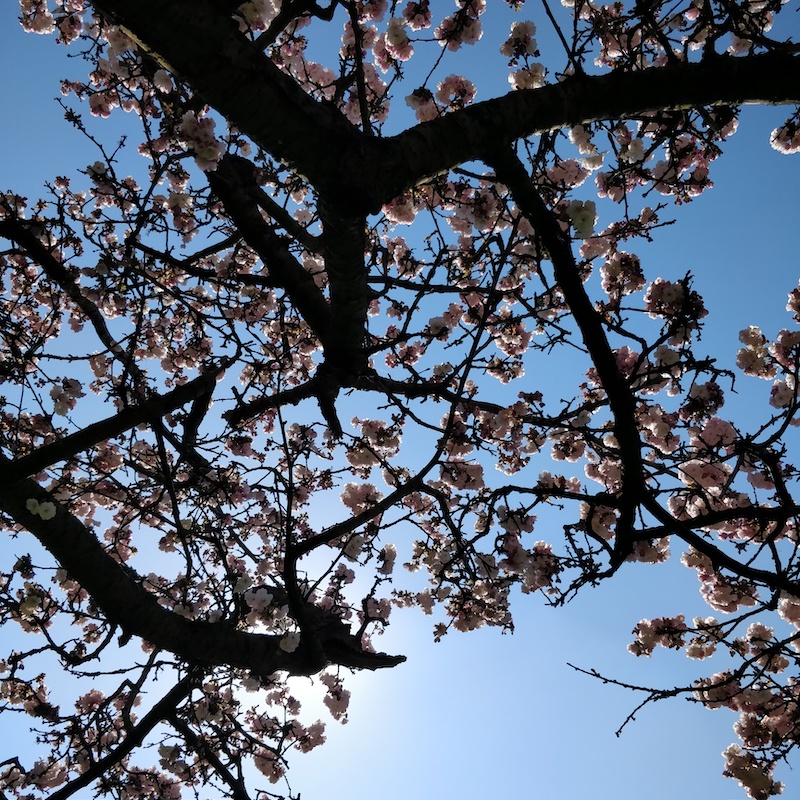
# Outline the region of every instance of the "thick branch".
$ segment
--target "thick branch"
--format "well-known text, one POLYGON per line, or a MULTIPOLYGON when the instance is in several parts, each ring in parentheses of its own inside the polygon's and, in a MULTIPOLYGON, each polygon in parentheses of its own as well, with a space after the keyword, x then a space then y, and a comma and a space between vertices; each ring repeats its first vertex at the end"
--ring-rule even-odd
MULTIPOLYGON (((233 426, 270 408, 315 396, 318 400, 322 413, 334 436, 341 436, 342 430, 335 411, 334 402, 341 387, 350 385, 366 367, 365 341, 367 314, 370 298, 364 255, 365 245, 365 221, 363 217, 345 214, 320 197, 319 208, 323 227, 324 261, 329 283, 330 305, 325 302, 309 275, 303 271, 323 305, 320 309, 315 298, 312 306, 303 296, 304 305, 298 308, 323 343, 324 360, 313 379, 302 386, 277 395, 264 397, 228 412, 225 417, 233 426), (327 316, 324 327, 320 330, 323 311, 327 316)), ((252 220, 254 230, 260 225, 269 228, 255 209, 240 202, 240 192, 232 191, 230 197, 221 196, 234 220, 243 220, 254 214, 258 221, 252 220)), ((245 237, 252 246, 257 247, 245 231, 245 237)))
POLYGON ((516 91, 466 108, 414 127, 381 143, 385 149, 383 166, 379 175, 381 195, 375 198, 375 205, 386 202, 420 181, 473 160, 488 161, 505 144, 524 137, 578 124, 610 119, 629 118, 659 110, 692 108, 713 105, 800 103, 800 56, 765 54, 745 57, 720 56, 697 63, 680 63, 633 72, 614 72, 601 75, 573 77, 538 89, 516 91))
POLYGON ((0 484, 31 476, 56 463, 67 459, 101 442, 112 438, 140 424, 161 418, 185 404, 214 390, 218 375, 230 364, 226 362, 214 371, 206 373, 164 395, 155 395, 136 405, 123 409, 113 416, 89 425, 77 432, 37 449, 30 454, 12 461, 6 459, 0 465, 0 484))
POLYGON ((213 190, 224 204, 226 212, 244 239, 263 261, 275 283, 285 290, 291 301, 322 343, 326 343, 331 327, 331 309, 313 279, 288 249, 286 241, 274 233, 259 211, 260 196, 253 165, 247 160, 237 156, 227 155, 220 162, 216 172, 209 173, 208 180, 213 190))
MULTIPOLYGON (((247 669, 264 676, 282 670, 294 675, 315 674, 329 663, 372 669, 393 666, 403 661, 404 657, 362 652, 354 639, 350 652, 343 651, 340 632, 333 638, 329 653, 323 630, 320 636, 325 653, 325 661, 310 657, 309 648, 303 643, 292 653, 287 653, 279 647, 281 636, 251 633, 237 629, 228 623, 186 619, 162 607, 155 596, 143 588, 141 579, 133 570, 113 559, 88 529, 31 479, 0 484, 0 508, 22 527, 30 531, 76 582, 88 592, 110 622, 120 626, 126 633, 138 636, 159 648, 173 653, 192 664, 225 665, 247 669), (29 511, 25 505, 29 499, 54 503, 57 512, 54 518, 45 520, 29 511)), ((0 454, 0 465, 9 464, 8 460, 0 454)))
POLYGON ((616 560, 621 561, 627 556, 631 545, 629 533, 632 526, 634 509, 647 493, 641 455, 641 441, 636 420, 635 396, 618 367, 599 314, 595 309, 584 288, 569 240, 552 211, 544 203, 522 163, 511 148, 507 147, 498 151, 488 161, 495 169, 497 179, 506 185, 521 211, 530 221, 549 254, 553 265, 555 276, 574 318, 609 401, 609 406, 614 418, 614 434, 618 443, 623 476, 621 511, 615 543, 616 560))
POLYGON ((330 341, 326 349, 326 362, 337 371, 345 375, 358 375, 366 365, 366 357, 363 347, 366 334, 367 311, 370 299, 365 262, 365 217, 342 213, 335 200, 329 201, 321 197, 319 203, 319 212, 323 227, 323 238, 325 250, 325 265, 329 281, 333 324, 330 341))
POLYGON ((487 160, 495 169, 497 179, 508 187, 520 210, 530 221, 549 253, 557 282, 572 313, 609 401, 610 408, 614 416, 614 432, 619 444, 621 459, 628 468, 626 478, 642 485, 641 443, 635 418, 635 399, 627 382, 618 369, 614 353, 608 341, 600 314, 595 309, 585 290, 569 241, 555 216, 542 200, 524 166, 511 149, 503 149, 487 160))
MULTIPOLYGON (((642 504, 664 526, 664 530, 678 536, 697 551, 709 558, 716 569, 726 568, 735 575, 764 585, 775 591, 782 591, 794 596, 800 596, 800 583, 789 579, 784 573, 764 570, 742 563, 693 530, 694 520, 686 521, 677 520, 652 497, 645 494, 642 504)), ((778 509, 782 513, 786 512, 782 509, 778 509)))
POLYGON ((208 0, 95 0, 94 7, 124 29, 150 57, 185 81, 201 97, 268 152, 291 166, 316 186, 335 186, 340 171, 339 156, 358 136, 358 131, 331 105, 316 102, 238 30, 238 25, 220 2, 208 0))
POLYGON ((636 420, 635 397, 618 367, 600 318, 583 287, 569 242, 551 211, 545 206, 523 165, 511 150, 507 149, 497 154, 490 162, 495 168, 497 178, 507 186, 520 209, 528 218, 550 254, 556 278, 575 319, 608 399, 614 419, 614 433, 618 443, 623 475, 623 485, 620 504, 621 516, 617 526, 614 562, 618 563, 626 557, 636 535, 632 528, 632 517, 635 506, 641 504, 663 524, 665 531, 675 534, 712 559, 715 564, 726 567, 738 575, 762 582, 772 588, 795 593, 797 588, 795 583, 782 576, 742 564, 720 550, 662 508, 645 485, 639 432, 636 420))
POLYGON ((316 375, 307 382, 296 387, 270 395, 263 396, 247 403, 242 403, 235 408, 223 414, 223 418, 232 426, 236 427, 245 421, 254 417, 272 408, 277 408, 287 405, 294 405, 306 399, 317 396, 319 389, 319 380, 316 375))
POLYGON ((774 53, 743 57, 721 56, 694 63, 676 63, 634 72, 618 71, 596 76, 578 76, 538 89, 513 92, 416 126, 390 139, 363 135, 330 104, 316 102, 237 30, 235 22, 211 0, 98 0, 93 5, 123 26, 153 58, 179 75, 227 119, 275 157, 291 165, 321 192, 337 198, 340 210, 350 213, 376 213, 384 203, 415 184, 470 160, 484 160, 506 142, 571 125, 605 119, 628 118, 658 110, 749 103, 783 104, 800 102, 800 56, 774 53))
MULTIPOLYGON (((734 522, 738 520, 754 521, 763 526, 772 522, 779 522, 784 523, 787 519, 800 517, 800 506, 793 504, 789 506, 747 506, 708 511, 699 516, 681 520, 681 527, 693 530, 707 528, 727 522, 734 522)), ((660 538, 674 533, 674 525, 671 520, 665 525, 647 527, 638 532, 639 538, 646 539, 660 538)))
POLYGON ((283 207, 258 184, 254 193, 256 203, 281 227, 298 243, 310 252, 317 254, 322 253, 323 247, 319 237, 312 234, 301 224, 283 207))

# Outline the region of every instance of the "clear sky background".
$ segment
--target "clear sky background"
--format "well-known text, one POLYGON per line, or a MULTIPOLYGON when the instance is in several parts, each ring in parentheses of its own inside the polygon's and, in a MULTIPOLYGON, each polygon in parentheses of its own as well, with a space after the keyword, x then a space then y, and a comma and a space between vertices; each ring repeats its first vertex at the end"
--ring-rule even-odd
MULTIPOLYGON (((386 652, 407 654, 408 662, 393 670, 355 676, 345 683, 353 693, 347 726, 329 721, 327 745, 308 755, 296 755, 290 774, 291 786, 307 800, 405 800, 409 798, 476 800, 488 797, 568 799, 587 798, 673 800, 677 797, 731 800, 744 796, 735 783, 721 777, 723 748, 736 739, 730 727, 738 716, 724 709, 712 712, 678 699, 648 707, 617 739, 615 731, 641 698, 573 671, 566 662, 641 684, 669 687, 723 668, 688 661, 681 653, 657 651, 651 659, 636 659, 625 651, 638 619, 683 612, 688 617, 712 612, 699 598, 695 573, 680 566, 676 558, 666 566, 626 565, 613 581, 583 592, 566 609, 546 609, 536 597, 519 597, 514 605, 517 631, 510 637, 491 630, 449 635, 434 645, 430 619, 415 611, 396 612, 387 634, 376 643, 386 652)), ((779 109, 748 109, 712 175, 716 188, 673 215, 679 223, 659 233, 654 246, 635 245, 648 275, 676 278, 691 270, 710 311, 702 343, 722 361, 733 365, 739 329, 755 323, 769 336, 790 323, 783 307, 800 274, 796 233, 800 208, 800 156, 783 157, 768 147, 769 132, 786 117, 779 109)), ((41 183, 57 174, 73 175, 97 158, 87 142, 65 122, 55 97, 60 77, 82 75, 83 63, 69 63, 51 38, 23 34, 16 21, 17 3, 5 0, 0 3, 0 187, 36 198, 41 183)), ((758 415, 769 384, 763 383, 729 401, 741 414, 758 415)), ((99 127, 111 143, 125 129, 126 117, 119 111, 99 127)), ((777 775, 790 783, 789 798, 800 792, 800 775, 781 767, 777 775)), ((314 693, 297 682, 313 719, 314 693)), ((520 17, 537 19, 538 7, 531 4, 520 17)), ((554 519, 551 539, 557 541, 559 528, 554 519)), ((7 641, 7 632, 0 629, 0 643, 7 641)))

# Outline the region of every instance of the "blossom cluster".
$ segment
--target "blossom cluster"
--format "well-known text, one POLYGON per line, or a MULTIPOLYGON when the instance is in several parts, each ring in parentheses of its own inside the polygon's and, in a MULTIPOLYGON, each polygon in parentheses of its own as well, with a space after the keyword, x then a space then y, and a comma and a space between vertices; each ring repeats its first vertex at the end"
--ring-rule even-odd
MULTIPOLYGON (((32 666, 55 655, 70 675, 96 666, 104 682, 59 707, 16 654, 0 664, 3 703, 48 726, 49 758, 0 767, 0 791, 20 798, 63 786, 126 748, 141 700, 174 678, 167 725, 153 731, 150 769, 119 760, 101 785, 122 799, 165 797, 247 773, 246 759, 272 784, 284 779, 289 749, 306 752, 325 740, 322 722, 302 723, 287 675, 319 672, 330 715, 346 722, 350 694, 335 668, 396 664, 371 645, 397 606, 413 606, 434 618, 434 636, 492 626, 511 631, 513 587, 557 605, 625 563, 662 564, 680 539, 694 544, 680 561, 697 572, 701 597, 720 617, 641 619, 628 650, 639 656, 677 648, 696 661, 732 655, 739 666, 695 683, 695 700, 738 712, 737 744, 725 750, 725 771, 758 800, 779 792, 770 758, 797 745, 797 662, 800 601, 790 592, 798 535, 794 494, 798 477, 786 444, 797 412, 800 332, 786 328, 770 339, 755 325, 742 330, 736 364, 745 374, 770 380, 768 421, 747 426, 723 418, 734 374, 697 348, 706 306, 687 277, 657 277, 634 249, 669 221, 668 203, 687 203, 711 187, 720 142, 737 130, 736 108, 655 108, 628 120, 571 117, 563 131, 510 133, 523 170, 504 176, 493 124, 513 129, 515 116, 558 97, 580 97, 598 72, 615 71, 621 82, 689 62, 699 69, 719 47, 736 60, 770 48, 777 3, 709 4, 694 0, 647 10, 562 0, 567 59, 541 61, 534 21, 518 19, 502 31, 487 27, 496 8, 483 0, 456 0, 449 10, 425 0, 317 4, 248 0, 239 5, 198 2, 199 13, 218 17, 231 67, 250 58, 298 116, 261 110, 258 134, 241 75, 225 104, 194 84, 190 68, 172 74, 125 29, 90 14, 84 0, 19 0, 23 28, 79 44, 91 67, 86 80, 61 83, 69 118, 87 135, 73 101, 101 120, 124 110, 141 131, 134 149, 148 160, 128 169, 127 150, 106 148, 75 179, 59 174, 39 202, 8 192, 0 197, 3 236, 2 373, 10 396, 0 411, 4 453, 47 489, 4 512, 44 542, 63 518, 119 580, 121 612, 72 564, 37 566, 26 556, 0 575, 0 605, 35 643, 25 658, 32 666), (463 50, 486 39, 514 93, 482 105, 485 77, 463 50), (564 516, 562 543, 540 540, 549 508, 564 516), (189 658, 198 641, 213 651, 216 629, 232 649, 189 658), (358 166, 385 145, 389 155, 375 175, 358 166), (146 652, 113 683, 130 645, 146 652), (338 48, 326 45, 327 15, 342 31, 338 48), (391 139, 385 134, 412 118, 427 124, 391 139), (296 138, 315 135, 328 148, 293 148, 296 138), (413 550, 393 534, 416 530, 413 550), (436 139, 438 129, 460 131, 464 138, 436 139), (150 609, 132 624, 129 643, 130 608, 150 609), (576 362, 574 386, 561 389, 576 362), (439 166, 415 175, 425 159, 439 166)), ((799 150, 795 117, 772 133, 771 146, 785 154, 799 150)), ((800 286, 788 295, 787 312, 800 322, 800 286)))

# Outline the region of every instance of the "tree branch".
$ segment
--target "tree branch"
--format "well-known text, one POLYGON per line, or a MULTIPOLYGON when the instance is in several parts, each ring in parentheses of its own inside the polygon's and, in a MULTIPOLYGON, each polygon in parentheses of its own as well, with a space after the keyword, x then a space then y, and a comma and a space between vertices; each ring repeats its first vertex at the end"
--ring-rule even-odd
POLYGON ((288 164, 316 186, 333 188, 340 175, 339 155, 361 137, 359 131, 331 105, 318 103, 239 31, 236 22, 216 0, 96 0, 92 5, 125 31, 150 57, 191 86, 195 92, 268 152, 288 164))
POLYGON ((212 371, 205 373, 164 395, 154 395, 138 404, 123 409, 113 416, 89 425, 73 434, 39 448, 27 455, 14 460, 4 459, 0 464, 0 483, 10 482, 34 475, 53 464, 67 459, 101 442, 112 438, 140 424, 159 419, 187 403, 195 400, 213 390, 216 385, 216 378, 235 360, 229 359, 212 371))
MULTIPOLYGON (((23 479, 0 485, 0 507, 20 526, 33 534, 75 581, 89 593, 109 621, 120 626, 125 633, 138 636, 159 648, 173 653, 191 664, 240 666, 263 676, 280 670, 296 676, 314 674, 331 662, 356 668, 374 669, 393 666, 403 661, 404 657, 361 651, 354 637, 351 652, 341 652, 338 631, 329 653, 325 638, 321 637, 325 659, 313 658, 304 642, 291 654, 281 649, 279 635, 256 634, 234 628, 230 623, 187 619, 162 607, 155 596, 143 587, 141 578, 131 569, 115 560, 106 552, 92 532, 32 480, 23 479), (56 509, 55 517, 46 521, 26 508, 28 499, 53 503, 56 509)), ((9 465, 9 460, 0 454, 0 465, 9 465)))
POLYGON ((136 726, 125 731, 126 735, 122 742, 102 758, 92 763, 88 769, 66 785, 48 796, 48 800, 66 800, 80 790, 105 775, 107 771, 122 761, 136 748, 141 745, 149 733, 162 721, 168 719, 180 702, 189 696, 197 678, 190 673, 182 679, 153 706, 141 719, 136 726))
POLYGON ((325 265, 329 280, 333 326, 329 346, 326 350, 326 361, 336 370, 346 375, 358 375, 366 366, 366 357, 363 347, 366 334, 367 311, 370 299, 364 255, 366 246, 365 217, 351 215, 341 212, 335 199, 328 200, 320 196, 319 211, 323 226, 323 239, 325 247, 325 265))
POLYGON ((249 796, 246 791, 243 778, 240 773, 238 777, 233 775, 216 753, 204 740, 201 736, 197 735, 184 720, 180 719, 175 711, 168 716, 167 720, 182 737, 191 750, 200 759, 207 761, 213 768, 219 777, 231 790, 231 800, 250 800, 249 796))
MULTIPOLYGON (((503 145, 521 138, 570 126, 602 120, 628 118, 665 109, 690 109, 708 105, 779 104, 800 103, 800 56, 771 53, 743 57, 721 56, 696 63, 680 63, 633 72, 618 71, 600 75, 569 77, 562 82, 537 89, 514 91, 504 96, 479 103, 419 125, 374 145, 383 147, 380 194, 374 201, 377 205, 387 202, 421 181, 473 160, 491 161, 492 157, 503 145)), ((369 167, 360 166, 360 171, 369 174, 369 167)), ((355 165, 344 161, 350 170, 355 165)))
POLYGON ((324 346, 331 330, 331 310, 322 293, 316 285, 312 276, 306 271, 289 250, 284 239, 275 234, 258 210, 260 196, 253 165, 244 158, 228 154, 220 160, 216 172, 208 172, 208 179, 212 189, 224 204, 226 212, 250 247, 259 255, 277 285, 285 290, 289 298, 324 346))
POLYGON ((562 230, 557 219, 539 195, 525 167, 510 146, 500 150, 487 160, 494 168, 498 180, 506 185, 522 213, 528 218, 549 254, 557 281, 579 329, 584 345, 589 353, 609 402, 609 406, 614 418, 614 434, 618 443, 623 475, 620 509, 615 546, 616 561, 621 562, 628 555, 631 542, 628 533, 632 527, 634 509, 647 493, 645 485, 641 449, 641 441, 636 420, 635 396, 617 366, 615 355, 608 341, 600 314, 595 309, 584 288, 568 237, 562 230))
POLYGON ((10 215, 0 220, 0 235, 18 244, 25 253, 40 266, 49 279, 59 286, 70 299, 89 320, 102 343, 112 355, 139 377, 142 375, 135 364, 129 364, 130 360, 122 347, 111 334, 104 318, 97 306, 84 296, 76 279, 53 255, 52 250, 43 243, 32 229, 37 223, 21 220, 17 217, 10 215))
POLYGON ((254 417, 272 408, 277 408, 287 405, 294 405, 306 399, 317 396, 319 389, 319 380, 316 374, 308 382, 272 395, 263 396, 249 402, 240 404, 235 408, 223 414, 223 418, 233 427, 237 427, 245 421, 254 417))
POLYGON ((800 102, 800 56, 776 53, 738 57, 720 56, 695 63, 679 63, 632 72, 617 71, 595 76, 574 76, 539 89, 515 91, 416 126, 390 139, 363 135, 330 104, 316 102, 239 32, 234 21, 210 0, 98 0, 93 5, 123 27, 151 57, 186 81, 212 106, 268 152, 307 178, 318 191, 337 198, 338 210, 348 213, 377 213, 382 205, 416 184, 470 160, 484 160, 506 142, 572 125, 605 119, 628 118, 658 110, 749 103, 784 104, 800 102))

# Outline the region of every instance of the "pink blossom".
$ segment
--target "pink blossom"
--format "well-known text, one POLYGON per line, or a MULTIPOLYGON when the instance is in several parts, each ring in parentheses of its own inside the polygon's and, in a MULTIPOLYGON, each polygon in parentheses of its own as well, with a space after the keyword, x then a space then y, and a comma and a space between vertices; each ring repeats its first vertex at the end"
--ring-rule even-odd
POLYGON ((476 15, 462 13, 444 18, 441 23, 435 30, 434 35, 441 45, 451 51, 459 50, 462 44, 473 45, 482 37, 481 23, 478 15, 485 9, 485 0, 466 0, 464 5, 476 15))
POLYGON ((65 765, 60 762, 48 763, 42 760, 37 760, 32 768, 27 775, 26 778, 29 784, 40 789, 50 789, 65 783, 68 777, 68 771, 65 765))
POLYGON ((772 770, 764 767, 757 761, 752 753, 743 751, 738 745, 732 744, 723 751, 725 762, 724 774, 737 780, 752 800, 768 800, 768 798, 782 793, 783 785, 772 780, 772 770))
POLYGON ((388 204, 384 205, 382 209, 388 220, 396 224, 412 224, 416 216, 417 211, 410 194, 405 194, 388 204))
POLYGON ((800 152, 800 125, 793 123, 786 123, 785 125, 773 130, 770 139, 770 143, 773 148, 779 152, 785 154, 792 154, 800 152))
POLYGON ((379 560, 382 562, 377 571, 381 574, 386 575, 392 574, 397 555, 397 550, 395 545, 391 544, 386 544, 379 553, 379 560))
POLYGON ((595 153, 597 149, 591 140, 592 134, 591 129, 582 125, 576 125, 569 129, 568 135, 570 140, 577 148, 582 155, 590 155, 595 153))
POLYGON ((610 255, 600 270, 603 290, 611 296, 625 295, 640 290, 644 287, 645 281, 640 262, 638 256, 619 251, 610 255))
POLYGON ((536 63, 526 67, 522 68, 510 73, 508 79, 509 83, 514 90, 534 89, 541 88, 545 83, 545 67, 541 64, 536 63))
POLYGON ((684 285, 677 283, 673 283, 658 277, 650 286, 645 297, 645 307, 651 317, 676 315, 682 309, 685 295, 684 285))
POLYGON ((750 326, 739 333, 739 340, 746 346, 737 352, 736 365, 748 375, 759 377, 763 379, 771 379, 775 377, 777 371, 766 345, 767 341, 757 326, 750 326))
POLYGON ((414 49, 409 39, 404 26, 404 20, 396 17, 392 17, 389 22, 385 36, 386 47, 390 54, 401 61, 407 61, 414 53, 414 49))
POLYGON ((58 20, 59 38, 60 42, 67 45, 77 40, 83 28, 83 21, 81 13, 70 13, 63 16, 58 20))
POLYGON ((103 118, 108 118, 113 108, 118 106, 118 101, 111 93, 104 91, 100 91, 92 94, 89 98, 89 104, 92 115, 103 118))
POLYGON ((444 79, 439 83, 435 95, 437 100, 450 109, 458 109, 470 104, 474 98, 477 90, 472 82, 461 76, 451 74, 444 79))
POLYGON ((798 287, 790 292, 788 296, 788 301, 786 306, 786 310, 793 314, 795 321, 800 322, 800 284, 798 287))
POLYGON ((48 9, 46 0, 20 0, 21 21, 24 30, 38 34, 50 34, 54 32, 56 28, 55 19, 48 9))
POLYGON ((421 0, 418 3, 412 0, 406 4, 403 13, 403 17, 406 21, 412 30, 420 30, 430 27, 431 21, 430 0, 421 0))
POLYGON ((256 611, 263 611, 271 606, 273 599, 273 594, 265 587, 258 587, 260 588, 246 590, 243 596, 245 601, 251 610, 256 611))
POLYGON ((726 482, 731 472, 731 467, 724 463, 715 463, 698 459, 694 459, 686 462, 679 467, 681 480, 688 486, 697 486, 708 489, 720 491, 726 482))
POLYGON ((778 612, 784 620, 800 629, 800 599, 783 593, 778 605, 778 612))
POLYGON ((711 678, 702 679, 695 682, 695 697, 706 707, 712 709, 726 706, 730 707, 733 698, 740 694, 741 688, 738 680, 734 679, 729 671, 714 674, 711 678))
POLYGON ((573 200, 568 203, 566 207, 566 214, 573 226, 575 234, 578 238, 587 238, 592 235, 597 218, 596 205, 593 201, 581 201, 573 200))
POLYGON ((586 447, 586 443, 578 431, 563 429, 554 431, 548 437, 553 443, 553 448, 551 454, 552 458, 556 461, 560 461, 577 462, 584 454, 586 447))
POLYGON ((373 484, 367 483, 355 484, 357 483, 347 483, 341 495, 341 502, 350 509, 354 515, 358 515, 379 501, 383 495, 373 484))
POLYGON ((380 21, 384 16, 387 10, 388 6, 387 0, 364 0, 362 7, 362 15, 363 19, 371 21, 380 21))
POLYGON ((323 700, 325 704, 334 718, 342 722, 347 722, 347 710, 349 705, 350 693, 348 690, 344 689, 340 680, 334 676, 324 672, 319 679, 321 683, 327 687, 327 693, 323 700))
POLYGON ((641 539, 636 541, 626 559, 627 562, 656 563, 661 563, 669 559, 670 555, 669 542, 669 537, 663 537, 663 538, 651 540, 645 540, 641 539))
POLYGON ((617 517, 615 512, 612 508, 601 505, 591 505, 583 501, 580 506, 580 518, 588 522, 592 532, 606 540, 610 540, 614 535, 614 529, 617 521, 617 517))
POLYGON ((533 37, 536 32, 536 25, 531 21, 518 21, 511 24, 510 37, 501 45, 500 50, 501 54, 515 61, 520 58, 529 55, 538 55, 536 41, 533 37))
POLYGON ((791 332, 786 329, 782 329, 777 336, 774 342, 770 344, 768 349, 770 354, 780 365, 788 370, 792 370, 800 355, 800 331, 795 331, 791 332))
POLYGON ((98 689, 92 689, 76 700, 75 705, 80 714, 87 714, 98 709, 105 698, 104 693, 98 689))
POLYGON ((547 170, 547 175, 554 183, 559 183, 568 188, 575 188, 581 185, 585 181, 589 174, 587 170, 582 166, 580 162, 574 159, 567 159, 569 160, 557 161, 555 165, 547 170))
POLYGON ((628 651, 638 656, 650 656, 657 645, 665 648, 676 649, 682 648, 684 644, 684 637, 687 630, 683 614, 672 618, 668 617, 663 617, 651 620, 643 619, 636 626, 633 631, 636 635, 636 640, 628 646, 628 651))
POLYGON ((770 405, 776 408, 783 408, 787 406, 794 400, 795 392, 793 384, 793 380, 790 376, 785 379, 775 381, 771 389, 770 396, 770 405))
POLYGON ((214 135, 215 123, 211 117, 196 114, 194 111, 187 111, 183 116, 180 128, 183 141, 194 153, 199 167, 206 171, 214 171, 218 162, 223 155, 222 143, 217 140, 214 135))
POLYGON ((709 417, 701 431, 693 435, 692 439, 694 446, 714 448, 722 446, 726 447, 733 444, 739 434, 731 423, 716 417, 709 417))
POLYGON ((483 469, 481 465, 473 462, 453 461, 449 461, 441 465, 441 478, 444 483, 456 489, 480 489, 484 487, 483 476, 483 469))
POLYGON ((257 32, 266 30, 269 23, 277 13, 277 5, 276 0, 250 0, 243 3, 239 8, 239 14, 242 16, 238 18, 240 28, 257 32))
POLYGON ((259 748, 254 754, 253 762, 258 770, 267 777, 272 784, 276 783, 285 775, 285 768, 279 759, 276 753, 265 748, 259 748))
POLYGON ((163 69, 158 69, 154 75, 154 84, 158 90, 166 94, 171 93, 174 89, 172 81, 167 71, 163 69))

